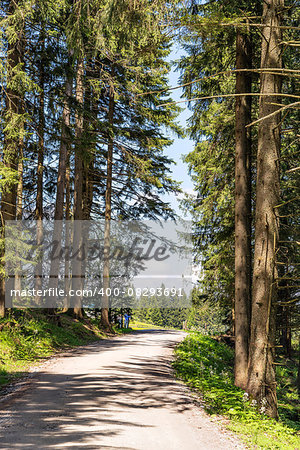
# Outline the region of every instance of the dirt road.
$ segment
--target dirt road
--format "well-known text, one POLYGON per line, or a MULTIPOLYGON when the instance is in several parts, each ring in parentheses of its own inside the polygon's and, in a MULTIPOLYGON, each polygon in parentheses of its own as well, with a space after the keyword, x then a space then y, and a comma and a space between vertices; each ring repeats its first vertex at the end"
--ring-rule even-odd
POLYGON ((185 387, 173 379, 170 364, 173 346, 184 337, 182 332, 147 330, 90 345, 50 361, 42 371, 36 374, 23 392, 0 406, 0 449, 7 449, 116 449, 139 450, 175 450, 214 449, 231 450, 235 448, 244 448, 239 442, 220 429, 217 424, 212 422, 195 402, 185 387))

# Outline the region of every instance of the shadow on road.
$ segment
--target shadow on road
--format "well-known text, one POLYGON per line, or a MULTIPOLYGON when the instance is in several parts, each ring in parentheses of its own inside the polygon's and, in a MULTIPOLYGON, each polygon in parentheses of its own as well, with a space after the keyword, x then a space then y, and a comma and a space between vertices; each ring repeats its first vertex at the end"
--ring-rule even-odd
MULTIPOLYGON (((21 448, 49 449, 66 447, 71 449, 83 448, 87 449, 104 448, 114 449, 121 447, 105 446, 95 447, 91 442, 98 442, 105 436, 112 437, 121 432, 127 426, 134 431, 139 427, 151 427, 137 420, 132 421, 130 411, 139 410, 163 407, 170 408, 177 413, 189 408, 192 402, 187 395, 178 395, 178 385, 173 379, 168 357, 153 357, 146 348, 158 344, 153 336, 157 336, 161 347, 174 347, 176 340, 173 335, 179 336, 177 331, 143 330, 134 332, 134 336, 127 335, 93 344, 66 356, 71 357, 93 355, 96 359, 93 369, 86 373, 84 367, 80 367, 81 373, 71 374, 46 372, 38 374, 33 389, 27 392, 12 405, 11 414, 12 418, 2 425, 0 436, 0 449, 21 448), (126 347, 125 359, 120 358, 115 360, 114 351, 120 350, 122 346, 126 347), (143 346, 136 355, 130 350, 131 346, 139 346, 143 346), (113 353, 106 356, 106 362, 103 366, 103 355, 108 351, 113 353), (129 419, 123 418, 127 410, 129 419)), ((125 446, 121 449, 132 449, 125 446)))

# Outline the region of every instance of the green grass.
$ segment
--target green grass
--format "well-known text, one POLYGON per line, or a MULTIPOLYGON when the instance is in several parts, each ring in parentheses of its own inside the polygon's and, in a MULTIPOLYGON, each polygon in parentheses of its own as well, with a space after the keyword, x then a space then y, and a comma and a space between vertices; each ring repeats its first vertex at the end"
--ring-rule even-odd
POLYGON ((56 323, 48 319, 39 311, 17 311, 7 318, 0 320, 0 388, 26 373, 31 367, 40 361, 52 355, 59 350, 70 348, 85 344, 106 337, 93 322, 87 319, 80 321, 63 314, 59 315, 59 322, 56 323))
POLYGON ((113 331, 117 334, 129 334, 134 330, 131 327, 127 328, 119 328, 118 324, 113 326, 113 331))
POLYGON ((291 426, 294 426, 294 422, 300 422, 300 406, 299 397, 295 380, 297 380, 298 364, 296 361, 299 355, 295 355, 295 359, 286 358, 284 355, 279 355, 275 361, 282 365, 276 365, 276 374, 278 385, 277 395, 278 397, 278 408, 280 417, 283 417, 286 423, 291 423, 291 426))
POLYGON ((162 329, 165 327, 159 326, 157 326, 153 324, 144 322, 137 320, 132 320, 131 322, 131 326, 132 330, 136 330, 151 329, 162 329))
MULTIPOLYGON (((200 394, 206 406, 207 411, 212 414, 222 415, 229 419, 228 428, 240 434, 242 439, 252 448, 271 449, 300 449, 299 424, 296 420, 296 413, 295 408, 288 418, 285 411, 281 410, 281 419, 276 421, 267 417, 259 412, 256 407, 251 405, 247 400, 242 390, 234 386, 233 373, 233 350, 224 344, 219 343, 211 338, 195 333, 191 334, 176 348, 174 366, 177 376, 200 394)), ((283 404, 285 396, 282 387, 278 398, 283 404)), ((279 387, 283 381, 280 377, 279 387)))

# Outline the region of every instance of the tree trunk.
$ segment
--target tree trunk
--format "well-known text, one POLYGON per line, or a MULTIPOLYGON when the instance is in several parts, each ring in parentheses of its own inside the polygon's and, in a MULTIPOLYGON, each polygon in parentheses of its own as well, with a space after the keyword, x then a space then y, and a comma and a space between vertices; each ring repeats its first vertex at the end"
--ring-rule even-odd
POLYGON ((22 220, 23 212, 23 138, 21 138, 20 141, 19 153, 18 172, 18 176, 17 195, 16 214, 16 218, 19 222, 20 221, 22 220))
POLYGON ((281 344, 282 344, 285 356, 289 358, 291 357, 292 348, 291 343, 291 333, 290 312, 290 307, 288 306, 282 306, 278 309, 280 309, 280 316, 281 340, 281 344))
POLYGON ((102 299, 101 318, 101 322, 104 329, 111 330, 111 327, 109 319, 109 296, 107 295, 107 291, 110 286, 110 262, 109 258, 110 250, 110 236, 111 214, 112 184, 113 153, 114 140, 113 135, 114 105, 114 90, 112 84, 110 88, 109 99, 108 121, 109 125, 108 147, 107 160, 107 176, 105 198, 105 217, 104 240, 104 246, 103 277, 103 286, 104 294, 102 299))
MULTIPOLYGON (((251 294, 251 131, 245 127, 251 122, 251 96, 241 96, 236 98, 235 117, 235 147, 236 151, 235 160, 235 382, 236 386, 246 389, 248 378, 248 352, 250 328, 251 294)), ((244 34, 238 30, 236 38, 236 70, 251 68, 251 40, 250 35, 244 34)), ((251 93, 251 72, 237 72, 236 79, 236 94, 251 93)))
MULTIPOLYGON (((16 221, 22 221, 23 215, 23 176, 24 166, 23 162, 24 150, 24 134, 25 128, 23 122, 20 130, 19 143, 18 170, 17 168, 18 174, 17 194, 16 203, 16 221)), ((16 268, 15 273, 15 280, 14 287, 16 291, 21 291, 22 287, 22 281, 21 268, 19 264, 19 268, 16 268)), ((25 110, 24 99, 19 98, 19 114, 24 114, 25 110)), ((22 64, 24 64, 24 49, 22 48, 20 56, 20 60, 22 61, 22 64)), ((17 294, 16 296, 17 300, 20 300, 20 296, 17 294)), ((16 249, 16 255, 18 255, 18 251, 16 249)), ((21 232, 21 227, 20 228, 20 234, 21 232)))
MULTIPOLYGON (((41 247, 43 239, 43 183, 44 161, 44 142, 45 120, 45 113, 44 109, 45 99, 44 89, 45 81, 44 58, 45 40, 44 27, 43 26, 40 34, 41 48, 41 54, 39 72, 39 86, 41 90, 39 100, 39 112, 38 135, 38 155, 37 178, 37 190, 35 214, 36 226, 37 226, 36 233, 36 242, 39 249, 41 247)), ((39 252, 37 266, 36 264, 35 279, 35 286, 36 290, 42 290, 42 268, 43 270, 42 252, 39 252)), ((35 301, 37 305, 41 303, 41 298, 36 295, 35 301)))
MULTIPOLYGON (((83 243, 82 236, 82 231, 83 209, 82 203, 83 199, 83 169, 82 148, 83 116, 83 106, 84 92, 83 79, 84 69, 83 60, 81 57, 78 61, 76 80, 76 99, 77 103, 76 124, 76 135, 75 162, 74 197, 74 220, 73 245, 73 253, 78 253, 78 257, 73 257, 72 262, 72 288, 74 292, 82 290, 83 285, 82 280, 82 247, 83 243)), ((82 318, 82 299, 81 295, 76 295, 74 299, 74 313, 77 317, 82 318)))
MULTIPOLYGON (((65 96, 62 117, 62 126, 59 159, 58 175, 57 180, 56 197, 54 219, 54 226, 52 242, 57 242, 60 247, 62 236, 62 222, 64 215, 64 197, 66 178, 66 171, 68 156, 68 151, 70 144, 70 108, 69 104, 72 93, 72 74, 68 72, 65 87, 65 96)), ((49 288, 57 288, 58 284, 58 276, 60 262, 60 258, 54 258, 51 260, 50 273, 49 288)), ((71 53, 70 55, 70 66, 71 64, 71 53)))
POLYGON ((297 382, 297 386, 298 396, 300 396, 300 337, 299 335, 299 340, 298 357, 298 371, 297 382))
MULTIPOLYGON (((280 179, 279 175, 280 167, 280 114, 278 113, 261 121, 258 128, 257 180, 256 191, 255 244, 254 257, 251 328, 249 363, 248 393, 261 404, 265 404, 267 414, 272 417, 278 417, 275 374, 273 362, 274 358, 274 337, 275 333, 274 324, 275 311, 274 310, 277 293, 276 253, 278 240, 278 232, 279 226, 276 207, 279 203, 280 195, 280 179)), ((262 48, 261 59, 261 67, 266 69, 281 68, 281 43, 280 16, 283 6, 283 0, 265 0, 263 8, 262 48)), ((264 72, 261 76, 259 115, 263 118, 277 111, 279 102, 276 93, 280 93, 281 87, 280 76, 264 72)))
MULTIPOLYGON (((13 125, 14 118, 20 113, 21 106, 21 102, 19 94, 15 87, 16 83, 14 79, 16 75, 14 72, 19 64, 22 64, 24 49, 22 43, 22 32, 20 31, 17 39, 12 42, 9 39, 7 47, 7 77, 5 113, 5 123, 7 130, 4 136, 3 165, 9 172, 18 171, 20 133, 18 137, 15 129, 10 128, 21 124, 13 125)), ((4 241, 4 236, 5 222, 9 220, 16 220, 17 182, 6 182, 3 187, 1 198, 1 226, 2 238, 4 241)), ((4 262, 1 262, 0 285, 0 317, 4 317, 5 313, 5 269, 4 262)), ((17 1, 10 1, 8 8, 9 14, 14 14, 18 3, 17 1)), ((4 247, 1 251, 1 259, 4 255, 4 247)), ((23 124, 20 129, 23 130, 23 124)))
MULTIPOLYGON (((83 228, 82 233, 84 242, 88 242, 89 238, 91 213, 93 198, 94 183, 93 182, 96 146, 95 135, 96 131, 95 126, 95 120, 97 117, 98 107, 97 103, 93 98, 93 90, 90 84, 88 82, 85 91, 85 113, 84 122, 85 144, 86 151, 83 166, 83 228)), ((83 258, 82 265, 83 282, 85 285, 85 278, 87 262, 87 258, 83 258)), ((91 60, 86 64, 91 70, 87 70, 87 78, 92 77, 92 73, 91 69, 93 62, 91 60)))
MULTIPOLYGON (((71 215, 71 206, 70 183, 70 149, 69 149, 67 158, 66 173, 66 178, 65 182, 66 186, 65 203, 65 245, 66 249, 70 249, 71 243, 71 235, 70 237, 71 229, 70 223, 71 215)), ((65 279, 65 292, 64 307, 63 312, 67 312, 69 310, 70 302, 70 297, 69 293, 71 284, 70 261, 66 256, 65 261, 65 274, 64 272, 65 279)))
MULTIPOLYGON (((20 136, 19 156, 18 169, 18 182, 17 189, 16 212, 16 221, 22 221, 23 213, 23 147, 24 143, 23 136, 20 136)), ((22 277, 20 268, 20 264, 18 269, 17 267, 15 271, 15 276, 14 289, 17 291, 21 291, 22 287, 22 277)), ((20 297, 17 293, 16 296, 17 300, 20 300, 20 297)), ((17 258, 19 257, 17 249, 16 254, 17 258)), ((21 228, 20 231, 21 234, 21 228)))
MULTIPOLYGON (((290 358, 292 353, 291 330, 291 314, 289 302, 291 298, 291 293, 289 287, 288 288, 289 281, 284 278, 289 271, 289 264, 285 265, 279 265, 278 269, 278 277, 279 281, 278 284, 281 289, 280 302, 288 304, 284 306, 283 305, 277 306, 277 315, 276 313, 277 323, 276 321, 277 328, 280 332, 280 345, 282 345, 284 353, 286 357, 290 358)), ((288 226, 288 224, 285 217, 281 220, 281 225, 288 226)))
MULTIPOLYGON (((87 146, 86 158, 85 159, 83 177, 83 220, 90 220, 93 198, 94 180, 93 180, 96 146, 95 135, 97 131, 95 128, 95 121, 97 117, 98 107, 97 103, 93 97, 93 91, 90 85, 88 84, 85 91, 85 106, 86 116, 84 122, 84 128, 86 136, 87 146)), ((91 70, 86 75, 92 77, 91 70)), ((89 64, 91 67, 92 63, 90 60, 89 64)))

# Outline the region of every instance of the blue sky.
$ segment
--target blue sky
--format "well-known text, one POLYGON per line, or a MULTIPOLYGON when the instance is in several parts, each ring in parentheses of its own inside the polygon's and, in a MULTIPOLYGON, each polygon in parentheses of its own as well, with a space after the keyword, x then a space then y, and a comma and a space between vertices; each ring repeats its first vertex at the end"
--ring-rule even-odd
MULTIPOLYGON (((183 190, 189 193, 191 193, 193 189, 193 185, 190 177, 188 173, 188 166, 183 162, 182 157, 190 152, 193 148, 194 143, 189 138, 179 139, 174 136, 174 144, 167 149, 166 154, 176 162, 176 165, 172 165, 172 177, 177 181, 181 181, 183 190)), ((179 104, 184 109, 178 117, 178 123, 185 128, 187 125, 187 120, 191 114, 185 103, 179 104)), ((165 199, 170 202, 175 211, 179 213, 179 207, 178 198, 175 194, 163 196, 165 199)), ((170 87, 176 87, 179 83, 178 79, 180 74, 172 69, 172 70, 169 76, 169 81, 170 87)), ((182 89, 177 89, 170 92, 175 102, 181 100, 182 89)), ((180 58, 181 54, 180 50, 173 49, 172 53, 170 55, 169 60, 173 61, 180 58)), ((182 216, 182 211, 180 215, 182 216)))

